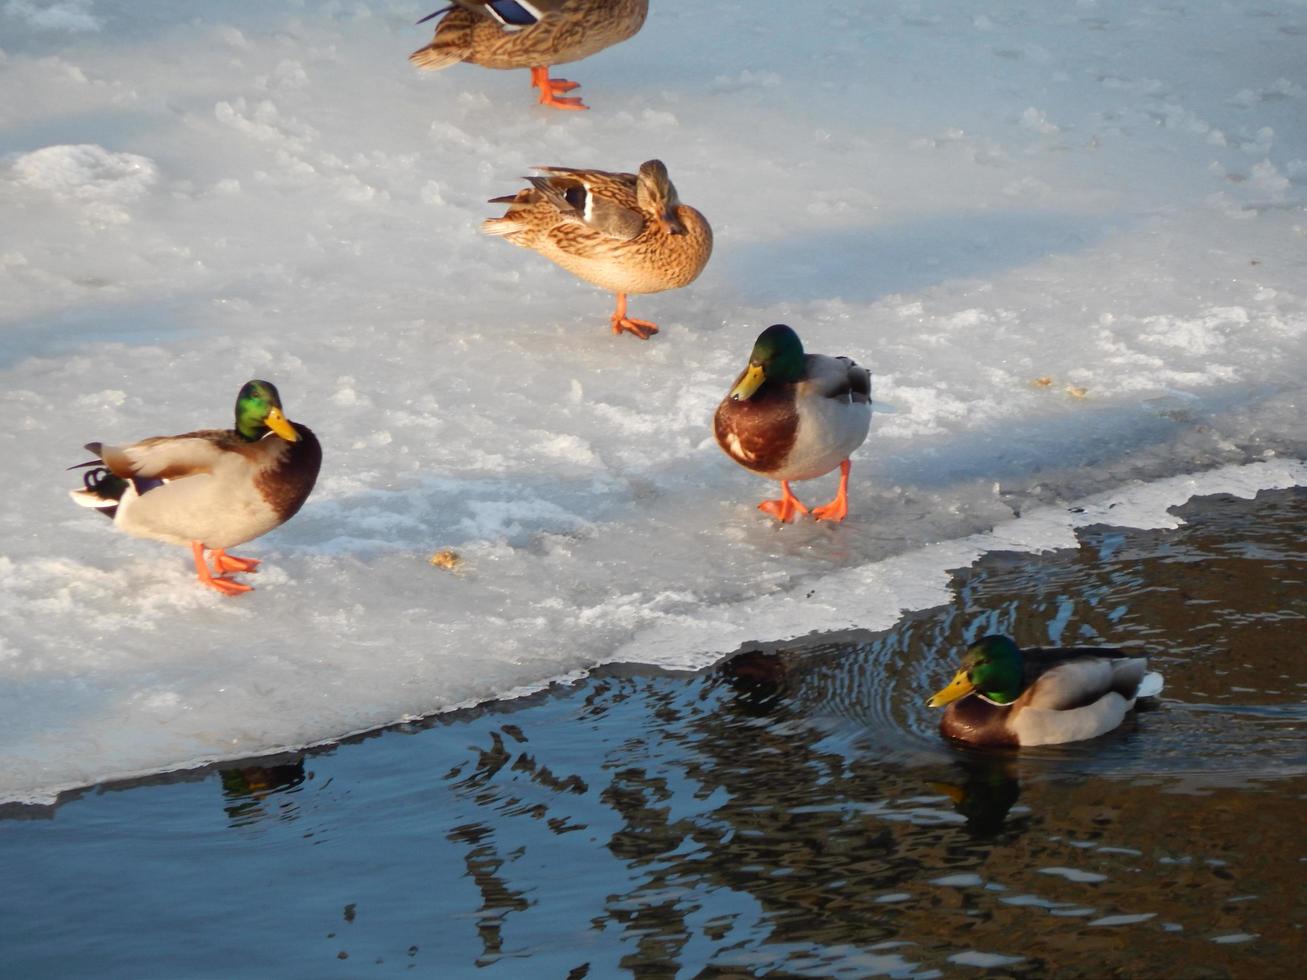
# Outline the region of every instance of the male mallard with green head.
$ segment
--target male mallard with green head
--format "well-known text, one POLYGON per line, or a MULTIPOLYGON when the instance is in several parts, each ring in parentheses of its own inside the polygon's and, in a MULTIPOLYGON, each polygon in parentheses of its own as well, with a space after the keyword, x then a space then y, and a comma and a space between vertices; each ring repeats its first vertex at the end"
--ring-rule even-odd
POLYGON ((1118 727, 1138 697, 1153 697, 1162 689, 1162 675, 1148 671, 1146 658, 1110 648, 1019 648, 1013 640, 1003 635, 987 635, 975 643, 968 650, 952 682, 928 701, 930 707, 948 706, 941 722, 941 732, 951 739, 983 747, 1009 747, 1054 744, 1094 738, 1118 727))
POLYGON ((813 518, 841 522, 848 514, 847 495, 851 453, 867 439, 871 416, 870 373, 848 358, 805 353, 798 335, 787 325, 776 323, 758 336, 747 365, 716 410, 713 426, 717 442, 730 457, 745 468, 781 483, 782 498, 761 502, 758 508, 786 523, 808 510, 793 494, 788 483, 817 478, 839 467, 841 475, 837 496, 829 503, 811 510, 813 518))
POLYGON ((534 251, 582 279, 618 294, 616 308, 610 319, 613 335, 626 331, 644 340, 659 330, 655 323, 627 317, 627 295, 658 292, 684 286, 696 279, 711 255, 713 239, 707 220, 694 208, 681 204, 664 164, 657 159, 644 162, 637 174, 557 167, 537 167, 549 176, 526 178, 531 185, 515 194, 490 201, 509 205, 503 217, 483 221, 483 231, 534 251))
POLYGON ((321 446, 310 429, 285 417, 277 388, 267 381, 251 380, 240 389, 235 408, 234 430, 202 430, 175 436, 155 437, 125 446, 86 445, 98 458, 73 468, 92 467, 84 477, 85 488, 70 492, 76 502, 105 512, 119 529, 133 535, 191 547, 199 581, 229 595, 251 590, 224 573, 254 571, 259 561, 226 554, 225 550, 260 536, 288 521, 301 507, 315 484, 321 462, 321 446), (206 566, 203 551, 212 551, 213 572, 206 566))
POLYGON ((560 95, 578 87, 578 83, 549 77, 549 66, 580 60, 630 37, 641 29, 647 14, 648 0, 454 0, 453 4, 422 19, 420 24, 444 12, 431 43, 408 56, 421 69, 437 70, 462 61, 494 69, 531 68, 532 86, 540 90, 539 104, 566 110, 587 110, 580 98, 560 95))

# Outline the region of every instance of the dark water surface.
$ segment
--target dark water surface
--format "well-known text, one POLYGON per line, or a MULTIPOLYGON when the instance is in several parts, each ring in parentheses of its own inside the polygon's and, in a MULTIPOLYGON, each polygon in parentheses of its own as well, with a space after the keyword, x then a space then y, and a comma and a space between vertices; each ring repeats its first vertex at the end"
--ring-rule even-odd
POLYGON ((1180 510, 1191 523, 1177 532, 1087 528, 1080 548, 1039 557, 994 554, 957 576, 954 603, 905 620, 891 632, 747 652, 715 670, 686 675, 613 668, 564 690, 444 717, 326 751, 87 792, 54 808, 0 808, 0 975, 18 977, 690 976, 1029 976, 1258 977, 1301 975, 1307 896, 1307 544, 1307 489, 1241 499, 1206 497, 1180 510), (966 640, 999 629, 1026 643, 1109 643, 1147 649, 1168 683, 1160 701, 1094 743, 998 755, 957 750, 941 743, 923 699, 946 681, 966 640))

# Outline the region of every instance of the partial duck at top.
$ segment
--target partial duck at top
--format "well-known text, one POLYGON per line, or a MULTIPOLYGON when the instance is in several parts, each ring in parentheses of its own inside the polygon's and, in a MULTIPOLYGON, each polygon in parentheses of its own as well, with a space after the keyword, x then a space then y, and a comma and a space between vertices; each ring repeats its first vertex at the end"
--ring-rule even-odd
POLYGON ((540 89, 538 103, 562 110, 587 110, 580 98, 561 95, 578 87, 578 83, 549 77, 549 66, 581 60, 638 33, 646 18, 649 0, 454 0, 453 4, 425 17, 421 23, 443 13, 431 43, 408 56, 411 62, 424 70, 439 70, 457 62, 467 62, 494 69, 530 68, 533 87, 540 89))
POLYGON ((662 160, 647 160, 636 174, 558 167, 536 167, 547 176, 525 178, 530 185, 513 194, 490 201, 508 205, 504 216, 483 221, 483 231, 535 251, 580 278, 617 294, 616 308, 610 319, 612 334, 627 332, 646 340, 659 329, 656 324, 627 316, 627 294, 652 293, 682 287, 696 279, 712 254, 713 236, 708 222, 699 211, 681 203, 662 160))

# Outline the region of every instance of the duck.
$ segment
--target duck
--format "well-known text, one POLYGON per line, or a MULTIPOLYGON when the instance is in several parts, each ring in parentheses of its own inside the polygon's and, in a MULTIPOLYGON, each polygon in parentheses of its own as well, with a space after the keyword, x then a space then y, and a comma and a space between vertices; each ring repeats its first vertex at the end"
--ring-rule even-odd
POLYGON ((714 434, 718 445, 731 459, 751 471, 781 483, 781 499, 762 501, 757 507, 785 524, 808 512, 814 519, 839 522, 847 517, 850 456, 867 439, 872 413, 869 371, 847 357, 806 353, 798 334, 787 324, 773 324, 758 335, 747 364, 715 411, 714 434), (815 479, 839 467, 841 476, 836 498, 810 511, 793 493, 790 482, 815 479))
POLYGON ((422 70, 438 70, 462 61, 493 69, 530 68, 532 87, 539 89, 538 103, 559 110, 588 110, 580 97, 562 95, 579 87, 579 83, 549 76, 550 66, 577 61, 634 36, 642 27, 648 12, 648 0, 458 0, 418 21, 419 25, 443 13, 430 44, 411 53, 408 59, 422 70))
POLYGON ((93 441, 84 447, 97 458, 69 469, 86 469, 82 487, 69 492, 77 504, 98 510, 111 519, 117 529, 131 535, 191 547, 199 582, 229 596, 251 591, 252 587, 231 577, 231 573, 254 573, 260 561, 226 553, 227 549, 252 540, 285 523, 300 510, 315 485, 322 459, 320 442, 308 427, 286 419, 277 387, 265 380, 252 380, 243 385, 236 399, 234 428, 225 430, 200 430, 179 435, 148 438, 128 445, 112 446, 93 441), (204 552, 209 551, 213 569, 206 564, 204 552))
POLYGON ((1111 648, 1021 648, 1007 635, 987 634, 969 647, 952 682, 926 702, 932 708, 948 706, 939 726, 944 737, 979 747, 1021 747, 1072 742, 1095 738, 1118 728, 1139 697, 1155 697, 1163 687, 1162 675, 1147 670, 1147 657, 1111 648))
POLYGON ((616 308, 609 321, 613 335, 628 332, 645 341, 659 329, 656 323, 627 316, 627 297, 683 287, 695 280, 708 262, 714 242, 711 227, 699 211, 681 203, 664 162, 654 158, 643 163, 636 174, 552 166, 532 168, 547 176, 527 176, 529 186, 512 195, 492 199, 490 203, 508 205, 504 216, 483 221, 483 232, 536 252, 585 281, 616 293, 616 308))

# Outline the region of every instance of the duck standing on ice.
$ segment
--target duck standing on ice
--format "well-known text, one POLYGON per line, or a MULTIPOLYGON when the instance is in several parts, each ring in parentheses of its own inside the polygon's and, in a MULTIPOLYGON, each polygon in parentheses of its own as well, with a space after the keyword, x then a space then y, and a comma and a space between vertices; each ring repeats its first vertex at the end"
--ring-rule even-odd
POLYGON ((526 178, 530 186, 516 193, 490 201, 508 205, 504 216, 483 221, 483 231, 536 252, 580 278, 617 294, 616 308, 610 319, 612 333, 630 332, 644 341, 659 330, 656 324, 627 316, 627 295, 658 292, 685 286, 697 278, 711 255, 714 236, 702 213, 681 203, 663 162, 656 159, 644 162, 636 174, 558 167, 537 167, 548 176, 526 178))
POLYGON ((781 483, 782 498, 761 502, 757 507, 784 523, 809 512, 818 520, 842 521, 848 514, 849 456, 867 439, 871 416, 870 373, 849 358, 806 353, 798 336, 787 324, 769 326, 756 340, 749 362, 715 412, 714 433, 719 446, 741 466, 781 483), (814 479, 839 467, 841 475, 837 496, 828 504, 808 510, 791 491, 790 482, 814 479))
POLYGON ((79 505, 99 509, 121 530, 133 535, 191 547, 199 581, 231 596, 253 588, 229 577, 230 572, 254 572, 260 561, 226 554, 226 549, 250 541, 285 523, 301 508, 316 482, 322 456, 320 444, 310 428, 285 418, 277 388, 268 381, 251 380, 239 390, 233 430, 202 430, 174 436, 153 437, 125 446, 107 446, 97 442, 84 447, 98 458, 72 468, 88 468, 82 489, 69 491, 79 505), (210 550, 214 568, 211 572, 203 557, 210 550))

